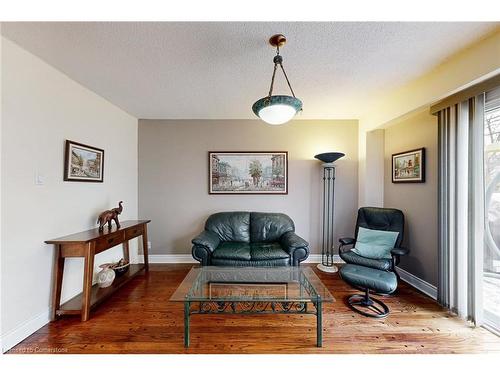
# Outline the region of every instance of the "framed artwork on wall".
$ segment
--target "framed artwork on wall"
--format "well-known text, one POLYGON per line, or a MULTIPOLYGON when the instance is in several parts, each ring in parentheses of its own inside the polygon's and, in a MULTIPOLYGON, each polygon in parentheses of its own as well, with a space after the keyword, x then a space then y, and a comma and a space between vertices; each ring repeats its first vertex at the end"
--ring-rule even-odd
POLYGON ((418 183, 425 182, 425 147, 413 150, 407 151, 395 154, 392 155, 392 183, 418 183))
POLYGON ((261 151, 253 152, 242 152, 238 151, 234 152, 224 151, 219 152, 209 151, 209 194, 288 194, 288 153, 285 151, 279 151, 265 152, 261 151))
POLYGON ((93 182, 103 182, 104 162, 104 150, 72 141, 66 140, 65 148, 64 167, 64 181, 93 182))

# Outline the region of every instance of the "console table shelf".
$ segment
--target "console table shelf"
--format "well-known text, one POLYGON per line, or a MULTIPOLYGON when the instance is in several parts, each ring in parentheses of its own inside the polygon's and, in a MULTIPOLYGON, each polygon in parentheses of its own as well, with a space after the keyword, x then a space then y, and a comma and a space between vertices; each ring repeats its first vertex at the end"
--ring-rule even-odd
MULTIPOLYGON (((105 299, 112 295, 114 292, 136 276, 136 274, 146 269, 143 264, 132 264, 126 273, 118 277, 116 277, 112 285, 106 288, 99 288, 98 284, 92 287, 90 299, 90 308, 93 308, 105 299)), ((81 314, 81 310, 83 293, 81 293, 66 302, 56 311, 56 315, 77 315, 81 314)))
POLYGON ((96 306, 143 270, 148 271, 147 225, 151 220, 131 220, 123 222, 119 228, 113 227, 109 230, 106 226, 103 232, 99 232, 97 228, 47 241, 45 243, 55 245, 55 253, 54 260, 51 320, 55 320, 58 315, 81 315, 82 322, 88 320, 90 316, 90 309, 96 306), (142 235, 144 258, 144 264, 132 264, 126 273, 116 277, 112 285, 106 288, 101 288, 97 285, 92 285, 94 269, 94 256, 99 253, 121 244, 123 245, 124 259, 129 263, 129 240, 142 235), (61 305, 60 301, 65 259, 69 257, 84 257, 83 292, 61 305))

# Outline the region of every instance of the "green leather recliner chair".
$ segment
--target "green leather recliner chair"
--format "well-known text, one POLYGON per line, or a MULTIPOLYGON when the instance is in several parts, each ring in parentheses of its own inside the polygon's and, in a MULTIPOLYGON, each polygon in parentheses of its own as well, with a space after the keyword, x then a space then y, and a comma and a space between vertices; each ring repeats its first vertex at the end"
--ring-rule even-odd
POLYGON ((390 208, 362 207, 358 211, 354 238, 340 238, 339 255, 346 263, 340 270, 340 277, 350 285, 363 291, 363 294, 354 294, 347 299, 348 306, 353 310, 367 317, 382 318, 389 314, 389 308, 381 301, 370 296, 370 292, 382 295, 391 295, 397 290, 398 277, 396 267, 400 261, 400 257, 408 254, 410 250, 401 247, 403 239, 405 222, 403 212, 397 209, 390 208), (360 227, 374 230, 396 232, 398 233, 394 246, 390 252, 392 258, 375 259, 361 256, 355 253, 349 246, 355 247, 360 227))
POLYGON ((210 215, 205 224, 205 230, 192 240, 192 256, 204 266, 212 265, 217 266, 297 266, 309 256, 309 243, 294 233, 295 227, 293 222, 287 215, 279 213, 239 212, 223 212, 210 215))

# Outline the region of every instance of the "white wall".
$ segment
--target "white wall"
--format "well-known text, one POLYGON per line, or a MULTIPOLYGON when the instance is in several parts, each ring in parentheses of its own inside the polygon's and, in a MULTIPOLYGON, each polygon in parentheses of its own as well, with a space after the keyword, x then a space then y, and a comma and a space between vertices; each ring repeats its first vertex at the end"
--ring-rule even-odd
MULTIPOLYGON (((1 171, 2 175, 1 208, 2 233, 1 244, 1 292, 2 304, 1 317, 2 349, 7 349, 47 322, 52 276, 53 247, 43 244, 45 240, 95 227, 96 216, 101 210, 116 206, 118 200, 124 200, 123 220, 137 218, 137 120, 6 39, 2 38, 2 112, 1 171), (104 183, 63 182, 63 159, 65 138, 105 149, 104 183), (37 172, 46 177, 44 186, 35 185, 34 180, 37 172)), ((62 295, 64 301, 80 292, 83 283, 82 262, 79 258, 66 261, 62 295)), ((96 257, 96 268, 107 259, 120 259, 122 250, 117 248, 96 257)))
POLYGON ((311 253, 320 253, 322 178, 321 162, 313 158, 315 154, 328 151, 342 151, 347 155, 336 162, 335 209, 336 226, 335 237, 353 235, 357 206, 357 120, 296 120, 282 126, 270 126, 258 120, 139 120, 139 214, 152 220, 150 227, 151 254, 191 254, 191 239, 203 229, 204 222, 210 214, 220 211, 257 211, 286 213, 294 220, 297 233, 310 242, 311 253), (289 163, 289 195, 208 195, 208 151, 225 151, 288 151, 289 163))

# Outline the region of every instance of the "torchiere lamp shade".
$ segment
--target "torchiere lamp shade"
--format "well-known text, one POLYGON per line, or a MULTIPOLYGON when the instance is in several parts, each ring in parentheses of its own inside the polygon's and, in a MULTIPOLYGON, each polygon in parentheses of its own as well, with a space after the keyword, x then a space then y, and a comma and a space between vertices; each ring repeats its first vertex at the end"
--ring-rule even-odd
POLYGON ((345 156, 345 154, 340 152, 326 152, 328 153, 323 153, 315 155, 314 157, 319 160, 325 163, 332 163, 344 156, 345 156))

